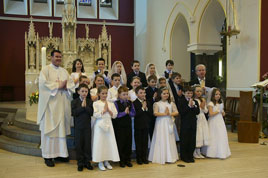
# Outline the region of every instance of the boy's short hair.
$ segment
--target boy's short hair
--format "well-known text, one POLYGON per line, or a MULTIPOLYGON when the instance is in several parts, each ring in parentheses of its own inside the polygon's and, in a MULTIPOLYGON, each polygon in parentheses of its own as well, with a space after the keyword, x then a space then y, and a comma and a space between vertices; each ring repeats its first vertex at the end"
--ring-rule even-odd
POLYGON ((172 60, 167 60, 166 62, 166 66, 169 64, 173 66, 174 66, 174 61, 172 60))
POLYGON ((81 80, 83 79, 87 79, 87 76, 83 75, 82 74, 79 78, 79 82, 83 81, 81 80))
POLYGON ((180 77, 181 79, 181 74, 177 72, 173 72, 171 75, 171 78, 172 80, 176 78, 176 77, 180 77))
POLYGON ((135 93, 138 94, 139 90, 145 90, 145 88, 141 86, 139 86, 135 89, 135 93))
POLYGON ((153 74, 154 75, 150 75, 147 80, 149 83, 151 80, 155 80, 157 83, 157 77, 153 74))
POLYGON ((135 63, 139 63, 139 64, 141 63, 137 60, 134 60, 131 64, 132 67, 135 63))
POLYGON ((96 60, 96 64, 97 66, 99 61, 103 61, 105 65, 105 59, 101 58, 99 58, 96 60))
POLYGON ((185 86, 184 88, 184 92, 191 91, 189 92, 194 92, 194 88, 190 86, 185 86))
POLYGON ((89 89, 87 85, 83 83, 78 86, 78 91, 82 88, 84 88, 89 89))
POLYGON ((121 94, 123 92, 128 92, 130 90, 125 86, 120 86, 118 90, 118 94, 121 94))
POLYGON ((158 80, 159 84, 161 81, 166 81, 166 78, 164 77, 160 77, 158 80))
POLYGON ((119 76, 121 75, 117 73, 113 73, 115 74, 112 74, 111 79, 112 80, 116 77, 122 78, 119 76))

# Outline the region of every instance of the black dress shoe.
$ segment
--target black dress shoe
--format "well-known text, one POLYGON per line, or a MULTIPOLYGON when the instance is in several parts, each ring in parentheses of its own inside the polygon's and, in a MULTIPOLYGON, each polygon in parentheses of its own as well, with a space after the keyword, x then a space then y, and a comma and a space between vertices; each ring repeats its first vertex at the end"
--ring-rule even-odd
POLYGON ((137 159, 137 164, 142 165, 143 163, 141 159, 137 159))
POLYGON ((58 157, 53 159, 56 161, 63 162, 69 162, 69 157, 63 158, 65 157, 58 157))
POLYGON ((143 162, 145 164, 149 164, 149 161, 146 159, 144 159, 143 162))
POLYGON ((85 165, 83 166, 89 170, 93 170, 93 167, 90 162, 85 165))
POLYGON ((129 167, 133 167, 132 163, 130 162, 126 162, 125 165, 129 167))
POLYGON ((181 159, 183 162, 190 163, 190 160, 186 159, 181 159))
POLYGON ((194 163, 196 161, 192 158, 190 159, 189 160, 190 163, 194 163))
POLYGON ((119 166, 120 164, 120 167, 124 168, 125 166, 125 164, 124 163, 120 161, 119 166))
POLYGON ((78 166, 78 170, 77 168, 78 171, 83 171, 83 166, 78 166))
POLYGON ((52 159, 48 159, 44 158, 45 162, 45 164, 49 167, 54 167, 55 165, 52 159))

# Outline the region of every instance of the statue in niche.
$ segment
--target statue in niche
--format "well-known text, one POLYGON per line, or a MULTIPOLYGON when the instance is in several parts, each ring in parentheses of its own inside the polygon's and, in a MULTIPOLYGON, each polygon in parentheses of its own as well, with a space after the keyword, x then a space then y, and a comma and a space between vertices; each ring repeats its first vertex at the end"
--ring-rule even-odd
POLYGON ((85 24, 86 34, 86 39, 90 38, 89 37, 89 25, 85 24))
POLYGON ((102 50, 101 55, 102 53, 102 57, 105 61, 106 65, 108 65, 108 52, 106 47, 105 46, 102 50))
POLYGON ((71 32, 68 28, 68 36, 67 37, 68 41, 66 50, 69 51, 71 50, 71 32))
POLYGON ((75 9, 73 0, 66 0, 65 6, 64 9, 64 14, 66 15, 62 16, 66 18, 65 21, 68 22, 73 22, 75 19, 75 15, 74 17, 75 11, 75 9))
POLYGON ((53 23, 49 22, 48 27, 49 25, 49 37, 52 38, 53 34, 53 23))
POLYGON ((31 45, 29 49, 29 58, 30 56, 29 63, 30 69, 34 69, 35 65, 35 49, 33 45, 31 45))

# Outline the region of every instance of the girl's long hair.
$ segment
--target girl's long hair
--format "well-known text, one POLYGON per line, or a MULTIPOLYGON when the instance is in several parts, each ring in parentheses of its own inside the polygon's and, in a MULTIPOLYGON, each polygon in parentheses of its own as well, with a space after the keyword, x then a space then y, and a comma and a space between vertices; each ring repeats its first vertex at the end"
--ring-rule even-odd
POLYGON ((156 102, 160 101, 162 98, 161 99, 161 94, 162 94, 164 90, 168 90, 169 96, 167 100, 168 100, 168 103, 171 103, 170 93, 168 88, 166 87, 160 87, 157 92, 156 102))
POLYGON ((82 66, 81 71, 83 74, 85 72, 83 63, 81 59, 77 59, 73 61, 73 63, 72 72, 76 72, 76 63, 79 62, 80 62, 82 66))

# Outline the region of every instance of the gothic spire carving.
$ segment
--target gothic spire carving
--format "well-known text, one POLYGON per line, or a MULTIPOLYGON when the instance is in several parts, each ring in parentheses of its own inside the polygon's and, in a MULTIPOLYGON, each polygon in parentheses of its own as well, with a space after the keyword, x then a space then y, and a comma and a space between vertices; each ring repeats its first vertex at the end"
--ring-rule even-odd
POLYGON ((32 16, 31 19, 29 27, 28 36, 28 40, 29 42, 33 42, 36 41, 36 36, 34 24, 32 20, 33 20, 32 16))

